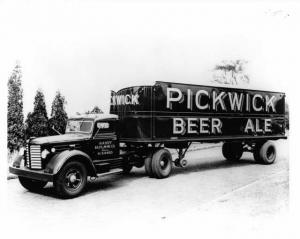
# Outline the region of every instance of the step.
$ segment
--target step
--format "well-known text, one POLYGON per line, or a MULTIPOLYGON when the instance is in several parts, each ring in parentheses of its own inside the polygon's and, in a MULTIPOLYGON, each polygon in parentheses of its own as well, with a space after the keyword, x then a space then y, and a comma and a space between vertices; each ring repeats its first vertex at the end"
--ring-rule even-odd
POLYGON ((121 169, 113 169, 108 172, 97 174, 98 177, 100 177, 112 174, 118 174, 123 173, 123 170, 121 169))
POLYGON ((93 160, 93 163, 96 164, 108 163, 117 161, 121 161, 124 159, 120 157, 121 158, 115 158, 107 159, 93 160))

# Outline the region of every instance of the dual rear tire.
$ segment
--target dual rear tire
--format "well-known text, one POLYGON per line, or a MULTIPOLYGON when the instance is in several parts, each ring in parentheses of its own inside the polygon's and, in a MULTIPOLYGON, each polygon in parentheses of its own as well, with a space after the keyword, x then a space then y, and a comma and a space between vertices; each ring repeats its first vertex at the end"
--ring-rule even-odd
POLYGON ((225 142, 222 147, 222 152, 224 157, 229 161, 236 161, 240 160, 241 157, 243 153, 243 147, 241 143, 235 142, 225 142))
MULTIPOLYGON (((266 142, 257 142, 253 149, 253 155, 256 162, 262 164, 271 164, 275 161, 276 157, 276 148, 273 142, 269 141, 264 141, 266 142)), ((243 147, 242 143, 234 142, 225 142, 223 145, 222 150, 223 156, 229 161, 239 161, 243 153, 243 147)))
POLYGON ((261 143, 257 143, 254 148, 253 155, 256 162, 262 164, 271 164, 275 161, 277 153, 276 150, 276 148, 273 142, 269 141, 268 141, 261 143))
POLYGON ((145 160, 145 168, 146 172, 150 178, 151 177, 158 178, 158 179, 165 178, 169 176, 172 170, 172 157, 170 152, 166 149, 158 149, 152 156, 148 156, 145 160))

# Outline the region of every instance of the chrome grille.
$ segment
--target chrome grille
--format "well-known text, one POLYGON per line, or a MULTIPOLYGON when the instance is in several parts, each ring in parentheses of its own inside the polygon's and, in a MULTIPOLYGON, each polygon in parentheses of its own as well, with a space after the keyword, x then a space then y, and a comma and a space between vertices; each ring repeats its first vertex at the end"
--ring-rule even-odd
POLYGON ((27 151, 29 154, 29 156, 27 152, 27 168, 28 167, 32 169, 42 169, 41 154, 41 146, 39 145, 29 145, 31 146, 27 146, 27 151), (29 151, 28 149, 29 147, 29 151))
POLYGON ((30 162, 29 159, 30 161, 29 156, 29 146, 27 143, 26 148, 26 167, 30 167, 30 162))

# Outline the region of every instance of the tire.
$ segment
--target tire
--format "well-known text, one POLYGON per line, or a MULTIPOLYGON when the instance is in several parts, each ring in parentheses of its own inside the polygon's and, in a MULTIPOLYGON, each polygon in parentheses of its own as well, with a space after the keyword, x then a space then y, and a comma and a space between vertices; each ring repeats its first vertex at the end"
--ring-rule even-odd
POLYGON ((127 164, 123 166, 123 173, 125 174, 129 174, 133 167, 132 165, 128 164, 127 164))
POLYGON ((236 161, 240 160, 241 157, 243 153, 243 147, 241 143, 231 142, 232 143, 225 142, 222 147, 222 152, 224 157, 229 161, 236 161))
POLYGON ((152 169, 153 175, 154 177, 159 179, 168 177, 170 175, 172 168, 172 157, 170 153, 167 149, 159 149, 159 150, 155 152, 152 158, 152 169))
POLYGON ((263 143, 259 142, 261 143, 256 143, 255 148, 254 146, 253 154, 254 160, 258 163, 262 163, 262 161, 259 154, 260 149, 265 142, 263 143))
POLYGON ((145 164, 144 162, 146 174, 150 177, 153 177, 154 176, 152 168, 152 155, 148 156, 145 160, 145 164))
POLYGON ((144 165, 144 161, 141 159, 135 163, 134 166, 138 168, 142 168, 144 165))
POLYGON ((36 180, 20 176, 18 178, 21 185, 26 189, 33 192, 38 192, 43 188, 45 187, 48 182, 36 180))
POLYGON ((83 191, 86 185, 87 181, 87 172, 86 168, 84 164, 78 161, 70 161, 65 164, 55 177, 54 182, 54 186, 57 193, 60 197, 67 198, 72 198, 77 196, 81 194, 83 191))
POLYGON ((273 164, 276 159, 277 151, 276 153, 276 148, 274 143, 270 141, 268 141, 262 144, 258 144, 256 145, 253 153, 255 161, 262 164, 273 164))

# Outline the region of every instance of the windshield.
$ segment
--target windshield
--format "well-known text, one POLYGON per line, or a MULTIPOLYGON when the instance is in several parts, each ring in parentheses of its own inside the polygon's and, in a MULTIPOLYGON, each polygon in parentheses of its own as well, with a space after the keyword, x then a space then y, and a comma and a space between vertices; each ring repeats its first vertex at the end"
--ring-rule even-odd
POLYGON ((66 128, 66 133, 91 133, 93 124, 93 121, 89 120, 84 120, 80 119, 82 120, 68 120, 66 128))

